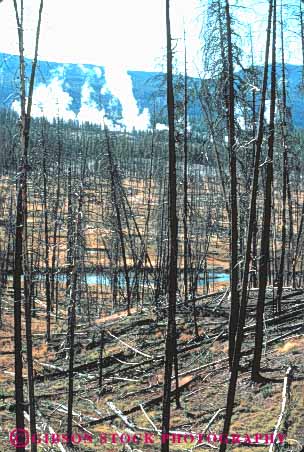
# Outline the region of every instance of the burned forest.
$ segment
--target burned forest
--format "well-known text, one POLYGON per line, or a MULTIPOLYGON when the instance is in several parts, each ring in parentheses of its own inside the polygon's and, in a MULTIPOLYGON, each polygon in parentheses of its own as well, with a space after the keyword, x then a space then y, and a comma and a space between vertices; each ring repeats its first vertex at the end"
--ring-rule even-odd
POLYGON ((27 1, 7 0, 0 3, 0 12, 11 9, 17 46, 16 55, 0 54, 0 451, 50 451, 161 452, 215 450, 222 452, 264 451, 275 452, 304 452, 304 119, 302 105, 304 81, 304 1, 285 2, 272 0, 241 2, 229 0, 198 0, 198 9, 192 13, 200 23, 200 55, 196 60, 197 75, 191 68, 191 28, 183 25, 182 35, 177 37, 175 7, 187 0, 162 0, 163 28, 162 71, 153 73, 127 72, 120 85, 132 96, 131 104, 111 93, 115 84, 104 85, 111 72, 96 66, 81 65, 76 77, 76 65, 48 63, 40 59, 51 0, 35 0, 30 7, 27 1), (258 10, 259 36, 249 11, 258 10), (297 53, 298 65, 289 61, 292 52, 297 53), (28 25, 29 13, 35 18, 34 26, 28 25), (44 106, 48 103, 54 107, 51 113, 44 106), (84 114, 94 111, 96 120, 84 114), (31 44, 27 32, 32 27, 31 44))

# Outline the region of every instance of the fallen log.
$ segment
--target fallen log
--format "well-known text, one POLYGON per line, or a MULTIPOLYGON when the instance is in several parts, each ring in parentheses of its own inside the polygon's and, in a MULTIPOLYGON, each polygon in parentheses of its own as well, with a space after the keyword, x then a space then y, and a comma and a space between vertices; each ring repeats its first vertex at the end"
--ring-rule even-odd
MULTIPOLYGON (((163 397, 163 394, 161 394, 148 401, 132 407, 128 409, 123 411, 122 414, 126 416, 140 410, 140 405, 147 407, 152 406, 162 401, 163 397)), ((183 373, 179 374, 179 376, 184 376, 188 375, 192 373, 200 372, 208 367, 223 363, 223 362, 228 361, 228 357, 217 361, 210 363, 204 365, 197 368, 192 369, 183 373)), ((284 338, 289 336, 294 333, 304 329, 304 325, 301 327, 293 330, 289 332, 268 341, 266 345, 270 345, 284 338)), ((98 424, 109 421, 113 421, 117 415, 113 414, 88 423, 87 426, 97 425, 98 424)), ((182 384, 180 386, 181 391, 185 389, 198 378, 200 374, 199 374, 182 384)), ((253 347, 248 350, 242 352, 242 356, 250 355, 253 351, 253 347)), ((175 387, 171 392, 171 397, 175 396, 175 387)))
MULTIPOLYGON (((152 406, 162 401, 163 397, 163 394, 157 396, 152 399, 135 406, 132 407, 119 413, 123 414, 121 415, 127 416, 131 414, 140 410, 141 410, 140 405, 146 408, 147 407, 152 406)), ((89 426, 96 425, 105 422, 109 421, 113 421, 118 415, 114 413, 113 415, 110 415, 99 419, 95 421, 91 421, 87 424, 85 425, 89 426)), ((193 379, 183 379, 186 380, 179 385, 179 390, 182 391, 192 383, 193 379)), ((174 396, 176 390, 174 387, 171 392, 171 396, 174 396)))
POLYGON ((113 402, 106 402, 107 406, 120 418, 127 427, 133 430, 136 428, 133 422, 132 422, 128 419, 126 415, 125 415, 115 406, 113 402))
POLYGON ((147 358, 152 358, 151 355, 145 354, 147 353, 142 352, 134 347, 128 344, 117 337, 114 334, 107 330, 106 333, 119 342, 136 353, 141 355, 147 358))
MULTIPOLYGON (((44 419, 42 415, 38 409, 36 409, 36 413, 43 423, 44 427, 42 430, 43 430, 47 429, 51 434, 56 435, 55 431, 54 430, 44 419)), ((60 451, 61 452, 66 452, 66 450, 61 443, 56 443, 55 442, 54 447, 57 447, 60 451)))
MULTIPOLYGON (((62 370, 60 371, 47 374, 40 374, 36 375, 35 380, 35 381, 40 382, 44 381, 46 379, 59 378, 67 376, 69 372, 68 368, 67 370, 62 370)), ((89 370, 93 370, 97 368, 99 364, 99 359, 94 360, 88 363, 79 365, 74 367, 73 372, 76 373, 82 373, 89 370)), ((104 358, 104 364, 105 366, 109 366, 115 359, 116 358, 121 358, 119 359, 125 358, 125 355, 121 352, 117 353, 117 354, 110 356, 104 358)))
POLYGON ((269 452, 273 452, 276 450, 277 440, 278 433, 279 433, 282 421, 287 411, 290 400, 290 390, 293 374, 293 367, 289 366, 286 372, 284 380, 282 395, 282 400, 281 411, 276 424, 274 432, 274 440, 269 449, 269 452))

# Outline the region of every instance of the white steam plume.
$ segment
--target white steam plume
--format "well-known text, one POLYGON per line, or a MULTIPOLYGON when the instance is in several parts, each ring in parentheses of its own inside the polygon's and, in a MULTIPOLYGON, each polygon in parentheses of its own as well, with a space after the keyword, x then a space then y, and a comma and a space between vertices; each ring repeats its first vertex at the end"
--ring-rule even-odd
POLYGON ((150 125, 150 116, 149 111, 146 107, 140 115, 136 100, 133 93, 132 80, 126 69, 122 67, 117 68, 108 66, 105 70, 106 85, 102 88, 101 93, 109 92, 114 96, 118 98, 122 107, 122 121, 127 130, 130 131, 134 128, 137 130, 146 130, 150 125))
POLYGON ((106 114, 104 109, 98 109, 96 102, 92 101, 90 98, 93 91, 92 86, 91 88, 89 84, 86 80, 82 88, 81 97, 81 107, 76 119, 81 123, 88 122, 102 126, 105 125, 112 129, 115 129, 114 125, 109 119, 105 117, 106 114))
MULTIPOLYGON (((95 101, 91 100, 91 96, 93 89, 89 83, 89 77, 82 86, 81 97, 81 105, 79 113, 76 115, 71 109, 73 100, 69 93, 63 91, 64 73, 64 64, 53 70, 54 77, 48 85, 40 84, 34 89, 33 98, 32 117, 45 117, 51 121, 55 118, 59 117, 65 120, 77 120, 82 123, 87 122, 103 126, 106 125, 113 130, 124 129, 131 132, 134 127, 137 130, 147 130, 150 126, 150 116, 148 108, 145 108, 142 113, 139 113, 139 109, 133 92, 132 80, 125 67, 117 67, 109 66, 105 68, 105 84, 100 91, 101 94, 109 93, 113 96, 109 103, 115 108, 116 99, 119 99, 122 109, 122 115, 121 126, 114 125, 112 121, 106 117, 106 112, 102 105, 97 105, 95 101)), ((20 102, 16 100, 11 107, 20 114, 20 102)), ((90 70, 82 64, 77 66, 88 76, 90 70)), ((102 74, 101 69, 96 66, 93 70, 96 76, 100 78, 102 74)))
MULTIPOLYGON (((40 84, 37 88, 34 89, 33 97, 32 114, 33 117, 45 117, 51 121, 57 117, 63 118, 65 120, 75 120, 76 118, 75 113, 70 108, 73 99, 71 97, 68 93, 63 90, 62 85, 63 81, 59 79, 55 76, 49 85, 40 84)), ((15 100, 12 105, 12 107, 19 115, 21 110, 20 101, 15 100)))

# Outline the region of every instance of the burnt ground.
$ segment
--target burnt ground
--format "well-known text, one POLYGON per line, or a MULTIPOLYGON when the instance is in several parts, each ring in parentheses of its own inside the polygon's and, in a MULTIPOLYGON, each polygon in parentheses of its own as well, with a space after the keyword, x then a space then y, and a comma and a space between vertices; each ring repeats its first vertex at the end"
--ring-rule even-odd
MULTIPOLYGON (((74 395, 74 432, 80 434, 83 442, 73 450, 88 451, 160 451, 160 439, 157 432, 161 425, 161 412, 164 353, 164 341, 166 328, 165 313, 166 307, 162 308, 163 317, 158 319, 149 305, 132 309, 132 315, 128 317, 125 311, 107 312, 100 318, 88 325, 79 314, 77 323, 74 395), (111 443, 111 435, 117 433, 128 433, 132 438, 135 432, 154 434, 154 444, 136 444, 124 445, 111 443), (105 343, 103 365, 103 387, 101 391, 98 385, 99 371, 100 327, 105 330, 105 343), (100 444, 99 435, 107 434, 108 443, 100 444), (94 444, 85 441, 84 434, 93 436, 94 444)), ((283 382, 286 370, 291 365, 293 369, 293 379, 291 385, 291 396, 283 427, 288 431, 284 450, 300 451, 304 443, 304 304, 304 291, 285 290, 283 296, 283 311, 279 318, 274 316, 272 306, 273 292, 271 288, 267 292, 262 375, 270 379, 260 384, 252 383, 250 376, 250 364, 254 342, 254 335, 256 291, 251 291, 247 312, 246 332, 231 433, 253 436, 257 433, 265 434, 273 432, 281 410, 283 382)), ((229 301, 222 291, 206 298, 199 299, 196 304, 200 338, 194 339, 193 306, 179 302, 177 318, 181 400, 182 409, 176 409, 174 401, 174 382, 172 397, 172 431, 184 433, 194 432, 219 434, 222 430, 229 375, 227 352, 228 348, 227 333, 229 314, 229 301)), ((66 433, 68 368, 65 311, 60 312, 60 321, 52 326, 53 336, 50 344, 46 346, 44 338, 45 324, 44 307, 41 301, 41 309, 33 323, 33 331, 35 366, 35 388, 38 412, 38 427, 41 433, 54 432, 61 434, 66 433)), ((0 333, 0 452, 15 450, 9 443, 9 433, 14 427, 14 398, 13 323, 10 293, 5 301, 2 329, 0 333)), ((218 442, 182 444, 172 444, 172 450, 185 451, 218 448, 218 442)), ((240 451, 248 450, 247 445, 228 445, 228 450, 240 451)), ((41 444, 39 450, 60 450, 57 445, 41 444)), ((255 452, 269 450, 269 446, 254 447, 255 452)), ((26 360, 24 366, 24 377, 26 383, 26 360)))

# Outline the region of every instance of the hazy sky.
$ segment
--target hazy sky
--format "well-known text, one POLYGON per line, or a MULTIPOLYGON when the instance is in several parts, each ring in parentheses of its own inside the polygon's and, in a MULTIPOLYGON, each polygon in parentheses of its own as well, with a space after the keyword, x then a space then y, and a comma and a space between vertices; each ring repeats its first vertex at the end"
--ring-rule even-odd
MULTIPOLYGON (((88 0, 84 1, 76 0, 45 0, 39 55, 41 59, 47 59, 53 61, 90 63, 100 65, 123 66, 135 70, 154 70, 163 60, 165 41, 165 0, 88 0)), ((200 24, 194 19, 199 13, 198 6, 199 0, 173 0, 172 7, 173 37, 181 37, 183 33, 183 21, 189 32, 189 61, 193 59, 200 46, 199 36, 200 24)), ((12 0, 5 0, 0 6, 0 51, 11 53, 17 53, 17 40, 16 27, 12 0)), ((31 57, 33 39, 39 0, 25 0, 26 54, 31 57)))
MULTIPOLYGON (((39 55, 41 59, 59 62, 91 63, 98 65, 106 65, 116 68, 123 67, 135 70, 158 70, 164 62, 165 36, 165 0, 72 0, 44 0, 44 11, 39 55)), ((177 38, 180 45, 177 49, 182 57, 182 40, 184 25, 187 31, 189 70, 195 76, 201 60, 199 54, 201 44, 200 33, 204 17, 204 6, 207 0, 171 0, 172 28, 172 37, 177 38)), ((257 62, 261 62, 263 57, 267 12, 267 0, 233 0, 240 8, 236 9, 232 5, 232 12, 237 14, 243 25, 235 27, 243 37, 251 24, 255 42, 255 50, 257 62)), ((13 8, 13 0, 4 0, 0 5, 0 51, 17 54, 17 39, 15 19, 13 8)), ((25 48, 26 54, 31 57, 39 0, 24 0, 26 37, 25 48)), ((299 62, 300 44, 291 30, 287 56, 289 62, 295 63, 299 62)))
MULTIPOLYGON (((141 131, 150 127, 150 117, 148 109, 140 112, 133 91, 132 81, 127 70, 159 71, 165 70, 166 31, 165 26, 165 0, 68 0, 44 0, 44 6, 39 53, 40 59, 62 63, 77 63, 85 70, 81 64, 86 63, 105 67, 105 85, 101 88, 120 101, 122 108, 122 126, 130 130, 134 127, 141 131)), ((205 11, 207 0, 171 0, 171 15, 173 46, 175 51, 176 60, 180 62, 180 69, 183 70, 183 42, 184 28, 187 33, 188 73, 193 76, 202 75, 202 59, 200 51, 204 34, 205 11)), ((53 78, 48 85, 41 84, 34 89, 32 116, 45 116, 51 119, 57 116, 67 119, 76 119, 81 122, 88 121, 98 124, 104 124, 105 113, 102 106, 98 106, 91 98, 92 89, 86 80, 81 90, 81 110, 76 114, 71 109, 72 98, 63 88, 63 81, 58 74, 53 74, 53 78)), ((268 9, 267 0, 231 0, 231 12, 237 18, 233 28, 239 35, 238 43, 245 53, 243 64, 248 63, 249 45, 247 37, 250 27, 252 31, 256 64, 262 63, 264 58, 265 36, 268 9)), ((18 43, 13 5, 13 0, 4 0, 0 5, 0 51, 14 54, 18 53, 18 43)), ((25 55, 32 58, 39 3, 39 0, 24 0, 25 10, 25 55)), ((289 21, 286 48, 286 58, 289 63, 299 63, 301 53, 299 37, 294 33, 295 22, 289 21)), ((20 111, 20 103, 16 99, 13 106, 16 111, 20 111)))
MULTIPOLYGON (((39 55, 41 59, 62 62, 76 62, 127 68, 135 70, 158 70, 164 62, 165 36, 165 0, 85 0, 44 0, 44 11, 39 55)), ((184 26, 187 32, 189 69, 192 75, 196 74, 201 61, 199 53, 201 46, 200 34, 204 18, 205 0, 171 0, 172 30, 172 37, 178 39, 177 55, 182 53, 182 40, 184 26)), ((231 5, 235 3, 242 8, 232 8, 232 12, 237 14, 241 24, 235 27, 243 38, 251 25, 254 37, 256 58, 259 63, 263 59, 267 11, 267 0, 234 0, 231 5)), ((17 35, 12 0, 4 0, 0 7, 0 51, 17 54, 17 35)), ((26 54, 31 57, 39 0, 25 0, 26 54)), ((298 63, 300 58, 300 43, 292 29, 295 25, 291 21, 287 54, 288 62, 298 63)))

